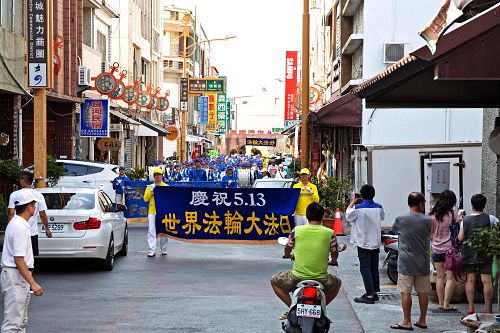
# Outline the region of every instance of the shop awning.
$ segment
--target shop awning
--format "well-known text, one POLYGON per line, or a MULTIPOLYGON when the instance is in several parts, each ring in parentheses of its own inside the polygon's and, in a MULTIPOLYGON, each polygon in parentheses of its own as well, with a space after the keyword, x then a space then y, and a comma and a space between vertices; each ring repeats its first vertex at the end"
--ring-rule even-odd
POLYGON ((204 137, 199 136, 191 135, 188 134, 186 137, 186 142, 203 143, 208 143, 213 145, 213 141, 210 140, 204 137))
POLYGON ((141 126, 139 126, 139 133, 152 133, 149 130, 149 132, 144 129, 143 128, 141 132, 141 127, 145 127, 150 130, 156 132, 156 135, 141 135, 139 134, 139 136, 164 136, 171 133, 167 130, 166 129, 151 122, 147 120, 142 118, 138 118, 138 119, 141 124, 141 126))
POLYGON ((370 108, 378 107, 383 108, 413 107, 418 108, 450 107, 471 108, 500 107, 500 63, 497 58, 500 53, 500 5, 496 6, 474 17, 456 29, 442 36, 437 43, 436 51, 433 55, 427 46, 418 49, 380 73, 356 87, 351 92, 361 98, 365 98, 366 106, 370 108))
POLYGON ((320 125, 333 126, 361 127, 362 117, 362 108, 361 99, 352 93, 348 93, 332 101, 321 108, 316 112, 311 112, 309 115, 309 122, 320 125))
POLYGON ((110 109, 110 113, 115 116, 128 123, 131 125, 139 125, 141 124, 137 121, 127 116, 116 110, 110 109))

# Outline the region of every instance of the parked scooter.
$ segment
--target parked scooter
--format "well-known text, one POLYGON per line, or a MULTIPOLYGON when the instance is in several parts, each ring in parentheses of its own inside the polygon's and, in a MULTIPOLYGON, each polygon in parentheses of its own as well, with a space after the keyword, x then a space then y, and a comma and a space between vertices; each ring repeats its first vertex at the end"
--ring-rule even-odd
POLYGON ((399 250, 398 245, 399 239, 398 235, 392 232, 390 232, 382 235, 382 242, 384 246, 384 250, 387 254, 384 262, 384 266, 387 266, 387 274, 389 278, 393 283, 397 284, 398 274, 397 270, 398 252, 399 250))

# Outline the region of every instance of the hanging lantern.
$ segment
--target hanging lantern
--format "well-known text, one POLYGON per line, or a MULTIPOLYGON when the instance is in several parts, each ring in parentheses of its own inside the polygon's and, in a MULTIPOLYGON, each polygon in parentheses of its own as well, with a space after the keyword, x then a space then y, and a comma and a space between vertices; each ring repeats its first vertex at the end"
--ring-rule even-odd
POLYGON ((109 97, 112 99, 121 99, 123 95, 125 90, 125 86, 123 82, 123 79, 125 79, 127 75, 127 70, 123 70, 120 74, 120 78, 117 81, 117 87, 115 91, 109 94, 109 97))
POLYGON ((139 92, 137 88, 141 80, 142 79, 138 78, 134 81, 134 85, 126 86, 123 93, 122 98, 123 101, 130 105, 136 103, 139 97, 139 92))
POLYGON ((165 94, 165 97, 159 97, 158 100, 159 100, 158 103, 157 110, 161 112, 163 112, 167 110, 169 106, 169 102, 167 98, 170 94, 170 92, 168 89, 165 94))
POLYGON ((150 104, 151 104, 152 99, 151 90, 151 86, 147 86, 146 91, 141 91, 139 92, 139 96, 137 102, 137 104, 141 107, 146 107, 150 104))
POLYGON ((104 95, 108 95, 116 90, 118 86, 117 80, 113 74, 119 67, 119 63, 115 62, 111 67, 109 72, 104 72, 100 74, 94 79, 95 89, 100 93, 104 95))

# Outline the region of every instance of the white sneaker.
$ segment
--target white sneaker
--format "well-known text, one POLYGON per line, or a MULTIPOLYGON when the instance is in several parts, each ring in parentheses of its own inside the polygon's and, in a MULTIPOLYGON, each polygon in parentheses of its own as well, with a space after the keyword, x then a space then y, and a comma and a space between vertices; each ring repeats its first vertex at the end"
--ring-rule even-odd
POLYGON ((155 251, 150 251, 147 255, 147 257, 155 257, 156 254, 155 251))
POLYGON ((161 255, 166 256, 167 254, 167 250, 165 249, 161 251, 161 255))

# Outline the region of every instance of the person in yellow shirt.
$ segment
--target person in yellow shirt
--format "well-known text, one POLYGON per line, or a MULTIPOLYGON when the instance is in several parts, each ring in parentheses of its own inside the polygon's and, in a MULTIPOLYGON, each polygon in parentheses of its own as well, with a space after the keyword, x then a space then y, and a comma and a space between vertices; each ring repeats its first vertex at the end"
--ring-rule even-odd
POLYGON ((313 202, 319 202, 319 196, 317 188, 315 185, 309 182, 310 172, 308 168, 303 168, 300 172, 300 182, 294 185, 293 188, 300 188, 300 193, 299 197, 294 214, 295 226, 304 225, 308 223, 306 216, 306 210, 308 205, 313 202))
MULTIPOLYGON (((155 221, 156 214, 156 210, 154 196, 154 191, 155 187, 160 186, 169 186, 163 182, 163 172, 160 168, 156 168, 153 170, 154 178, 154 183, 147 186, 145 191, 144 198, 144 202, 149 202, 148 213, 148 229, 147 240, 149 247, 149 252, 146 257, 153 257, 156 255, 157 239, 155 221)), ((168 237, 160 237, 160 247, 162 255, 167 255, 167 251, 168 237)))

